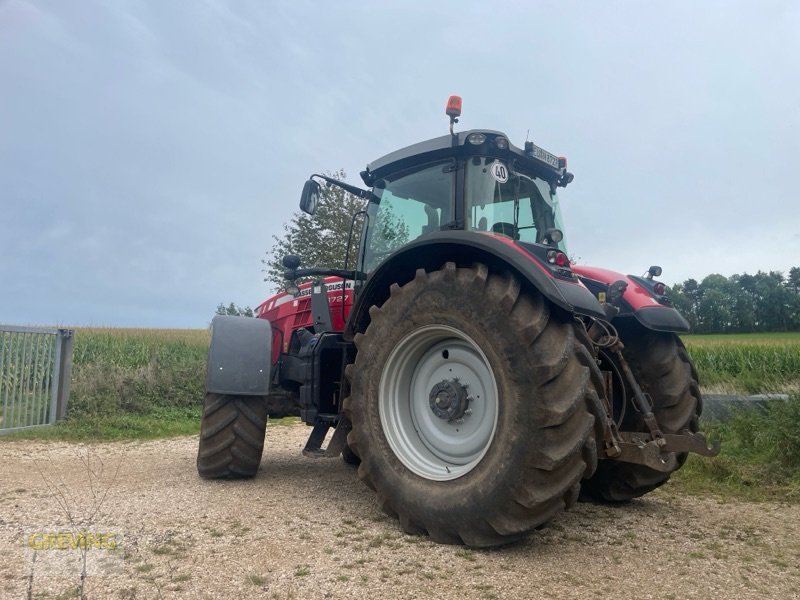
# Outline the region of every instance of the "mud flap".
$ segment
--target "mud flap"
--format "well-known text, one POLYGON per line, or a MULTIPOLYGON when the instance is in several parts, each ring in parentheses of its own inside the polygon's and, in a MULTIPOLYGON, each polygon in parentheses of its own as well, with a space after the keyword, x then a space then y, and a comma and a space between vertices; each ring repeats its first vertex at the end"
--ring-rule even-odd
POLYGON ((268 394, 270 381, 272 333, 269 321, 257 318, 217 315, 213 318, 211 327, 212 335, 209 349, 206 388, 207 393, 230 395, 243 395, 264 396, 268 394))

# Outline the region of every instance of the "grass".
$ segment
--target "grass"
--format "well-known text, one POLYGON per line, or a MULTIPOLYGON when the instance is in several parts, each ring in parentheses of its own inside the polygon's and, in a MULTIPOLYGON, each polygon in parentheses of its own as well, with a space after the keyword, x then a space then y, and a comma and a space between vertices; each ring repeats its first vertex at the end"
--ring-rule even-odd
POLYGON ((246 578, 246 582, 252 585, 257 586, 263 586, 267 581, 266 577, 254 574, 249 574, 246 578))
POLYGON ((296 567, 295 574, 294 572, 295 577, 303 577, 308 575, 311 573, 311 569, 309 565, 303 564, 296 567))
POLYGON ((719 456, 712 458, 690 455, 685 465, 670 479, 677 488, 692 493, 714 493, 718 495, 756 500, 777 500, 800 502, 800 394, 795 394, 785 401, 773 401, 763 410, 753 409, 736 413, 725 423, 706 421, 701 427, 712 437, 722 441, 722 450, 719 456))
POLYGON ((199 433, 201 411, 199 405, 195 407, 159 407, 144 413, 123 413, 115 415, 102 415, 87 417, 72 417, 52 427, 46 427, 15 432, 2 436, 3 440, 35 439, 40 440, 89 441, 103 441, 137 439, 156 439, 199 433))
POLYGON ((455 555, 465 560, 472 562, 476 561, 476 557, 474 551, 467 549, 461 549, 456 551, 455 555))

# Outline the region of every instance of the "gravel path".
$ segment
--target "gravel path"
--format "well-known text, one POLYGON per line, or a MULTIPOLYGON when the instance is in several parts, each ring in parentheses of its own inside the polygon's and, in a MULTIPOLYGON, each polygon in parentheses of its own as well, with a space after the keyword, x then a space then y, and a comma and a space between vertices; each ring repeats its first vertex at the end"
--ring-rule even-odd
MULTIPOLYGON (((0 598, 39 598, 68 598, 80 582, 78 569, 53 569, 54 556, 79 556, 75 550, 38 550, 32 583, 29 577, 33 552, 27 545, 31 535, 70 530, 64 500, 76 526, 91 532, 115 534, 122 552, 121 572, 114 574, 109 566, 86 579, 88 598, 224 598, 245 596, 271 598, 609 598, 800 598, 800 507, 773 503, 744 503, 676 495, 668 487, 621 508, 582 503, 520 544, 484 552, 434 544, 424 538, 405 535, 377 506, 372 492, 359 482, 355 470, 338 459, 306 459, 299 454, 309 430, 302 426, 269 427, 265 454, 258 477, 248 482, 212 482, 200 480, 195 472, 196 436, 158 441, 86 445, 22 441, 0 442, 0 598), (93 520, 88 518, 102 498, 100 508, 93 520)), ((91 550, 92 557, 116 556, 108 551, 91 550)))

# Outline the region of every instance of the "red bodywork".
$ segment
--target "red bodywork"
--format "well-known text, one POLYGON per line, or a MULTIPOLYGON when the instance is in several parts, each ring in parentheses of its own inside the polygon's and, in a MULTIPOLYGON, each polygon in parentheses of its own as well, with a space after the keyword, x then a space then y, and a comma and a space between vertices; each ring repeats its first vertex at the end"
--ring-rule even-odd
MULTIPOLYGON (((273 343, 272 348, 272 361, 274 365, 281 353, 288 352, 292 333, 301 328, 312 328, 314 323, 311 306, 312 283, 308 282, 299 285, 300 293, 296 296, 281 292, 263 302, 256 308, 256 317, 269 320, 272 326, 273 343)), ((343 331, 353 303, 353 281, 344 282, 340 277, 327 277, 324 281, 326 285, 333 329, 338 332, 343 331)))
POLYGON ((627 276, 617 272, 606 269, 595 267, 572 265, 571 269, 581 277, 603 283, 609 285, 619 280, 625 281, 628 285, 623 295, 623 299, 636 311, 645 308, 664 306, 654 298, 651 292, 647 290, 638 283, 627 276))
MULTIPOLYGON (((273 334, 272 357, 273 364, 277 361, 281 353, 288 353, 293 332, 301 328, 313 328, 314 322, 311 307, 312 284, 309 282, 299 285, 300 292, 297 296, 280 292, 265 301, 256 308, 256 317, 271 321, 273 334)), ((602 268, 572 265, 571 269, 582 278, 593 280, 608 285, 619 280, 625 281, 628 285, 623 297, 634 311, 651 307, 663 306, 651 293, 634 280, 620 273, 602 268)), ((336 333, 343 331, 353 303, 353 281, 345 281, 338 277, 328 277, 324 280, 326 285, 333 329, 336 333)), ((525 251, 508 238, 508 248, 523 253, 525 251)), ((550 275, 547 270, 535 260, 530 260, 544 272, 550 275)), ((576 280, 573 285, 583 285, 576 280)), ((505 241, 504 236, 497 236, 505 241)))

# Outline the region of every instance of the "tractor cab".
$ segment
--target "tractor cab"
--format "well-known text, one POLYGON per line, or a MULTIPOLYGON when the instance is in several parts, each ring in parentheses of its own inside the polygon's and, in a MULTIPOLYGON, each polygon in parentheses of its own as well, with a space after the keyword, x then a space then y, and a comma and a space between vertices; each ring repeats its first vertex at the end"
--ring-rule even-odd
POLYGON ((473 130, 426 141, 395 152, 371 163, 361 175, 364 182, 372 187, 372 195, 368 201, 363 240, 363 271, 369 272, 395 251, 416 239, 434 232, 460 230, 505 237, 510 240, 545 245, 567 252, 556 190, 573 179, 566 169, 566 160, 555 156, 528 142, 524 150, 511 145, 506 135, 498 131, 473 130))

